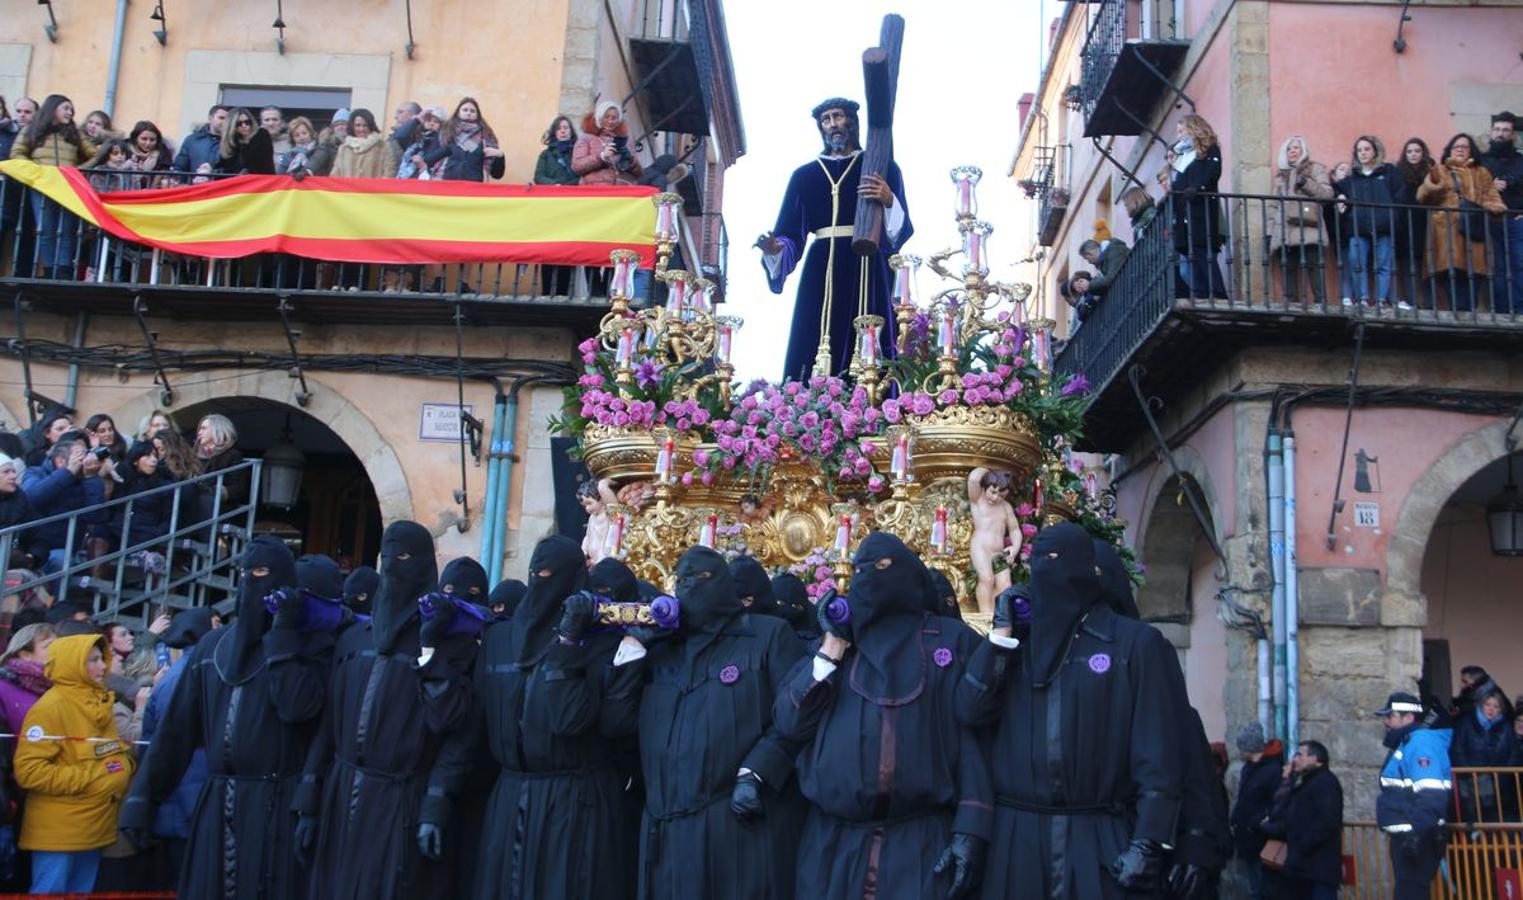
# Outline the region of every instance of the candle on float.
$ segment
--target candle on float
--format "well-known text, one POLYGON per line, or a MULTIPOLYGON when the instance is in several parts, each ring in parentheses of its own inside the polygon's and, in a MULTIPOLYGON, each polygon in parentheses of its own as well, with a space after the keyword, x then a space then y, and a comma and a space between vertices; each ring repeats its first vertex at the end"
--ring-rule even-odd
POLYGON ((871 365, 876 365, 878 361, 878 330, 877 326, 868 325, 863 331, 860 337, 859 355, 863 363, 871 365))
POLYGON ((616 362, 619 367, 627 367, 631 365, 633 357, 635 341, 633 328, 623 328, 620 334, 617 349, 616 362))
POLYGON ((839 521, 833 549, 839 554, 843 556, 848 552, 853 518, 849 515, 841 515, 839 521))
POLYGON ((618 297, 629 297, 631 290, 631 261, 621 254, 617 254, 614 263, 614 269, 610 287, 610 295, 618 297))
POLYGON ((1040 512, 1043 508, 1045 504, 1045 496, 1044 487, 1041 479, 1036 479, 1034 482, 1032 506, 1040 512))
POLYGON ((676 236, 675 219, 675 205, 670 203, 660 203, 658 207, 658 219, 656 231, 656 238, 670 240, 676 236))
POLYGON ((894 304, 904 306, 913 304, 911 284, 911 267, 906 264, 899 267, 895 272, 894 304))
POLYGON ((901 433, 896 442, 893 451, 891 466, 892 475, 897 479, 903 479, 907 473, 909 464, 909 436, 901 433))
POLYGON ((668 280, 668 294, 666 308, 667 316, 678 317, 683 316, 688 284, 687 279, 683 277, 677 277, 668 280))
POLYGON ((671 437, 666 437, 656 460, 656 475, 658 481, 668 481, 672 472, 675 449, 675 440, 671 437))
POLYGON ((720 326, 717 348, 719 363, 727 365, 731 362, 733 331, 732 327, 728 324, 720 326))
POLYGON ((983 262, 984 236, 977 229, 967 231, 966 250, 967 266, 973 270, 983 270, 983 262))
POLYGON ((952 356, 957 354, 956 326, 955 315, 949 312, 943 315, 939 330, 939 342, 942 356, 952 356))
POLYGON ((621 514, 614 517, 609 530, 604 549, 605 556, 618 557, 622 555, 623 551, 622 545, 626 521, 625 516, 621 514))
POLYGON ((974 214, 972 198, 973 190, 970 180, 965 177, 957 179, 957 216, 962 217, 969 217, 974 214))
POLYGON ((934 550, 939 554, 947 553, 948 527, 948 513, 946 507, 938 506, 935 511, 935 516, 931 534, 931 543, 934 550))
POLYGON ((701 529, 698 543, 702 546, 710 549, 714 548, 717 538, 717 532, 719 516, 716 514, 710 514, 705 521, 701 529))

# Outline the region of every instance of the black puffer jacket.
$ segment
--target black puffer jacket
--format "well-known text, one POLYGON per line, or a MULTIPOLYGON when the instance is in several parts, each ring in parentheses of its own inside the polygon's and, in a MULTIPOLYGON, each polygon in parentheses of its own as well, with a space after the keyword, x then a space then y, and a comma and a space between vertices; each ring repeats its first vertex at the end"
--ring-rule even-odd
POLYGON ((1391 236, 1397 229, 1396 211, 1378 206, 1394 204, 1403 192, 1404 185, 1395 167, 1388 163, 1382 163, 1366 174, 1357 165, 1346 179, 1333 183, 1334 190, 1351 200, 1352 236, 1391 236))

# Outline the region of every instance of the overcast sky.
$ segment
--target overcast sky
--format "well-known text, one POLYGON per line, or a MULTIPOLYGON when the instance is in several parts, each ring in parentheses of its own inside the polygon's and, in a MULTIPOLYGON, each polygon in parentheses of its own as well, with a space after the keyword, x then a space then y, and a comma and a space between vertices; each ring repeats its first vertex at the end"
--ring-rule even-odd
MULTIPOLYGON (((969 162, 985 172, 978 192, 980 216, 995 225, 991 242, 994 277, 1030 281, 1033 267, 1007 268, 1023 255, 1009 242, 1017 221, 1034 213, 1006 174, 1019 134, 1018 97, 1036 88, 1047 20, 1062 13, 1059 0, 905 0, 896 4, 858 0, 729 0, 724 5, 747 140, 747 153, 726 175, 724 213, 730 240, 727 295, 729 311, 746 319, 734 354, 740 379, 779 377, 799 272, 794 273, 780 296, 770 293, 753 241, 774 224, 789 173, 818 154, 822 143, 808 113, 820 100, 837 95, 863 101, 861 51, 876 44, 883 14, 894 11, 906 19, 894 129, 896 158, 903 172, 915 234, 906 250, 921 257, 959 242, 952 210, 951 167, 969 162)), ((922 269, 921 295, 929 296, 935 276, 922 269)))

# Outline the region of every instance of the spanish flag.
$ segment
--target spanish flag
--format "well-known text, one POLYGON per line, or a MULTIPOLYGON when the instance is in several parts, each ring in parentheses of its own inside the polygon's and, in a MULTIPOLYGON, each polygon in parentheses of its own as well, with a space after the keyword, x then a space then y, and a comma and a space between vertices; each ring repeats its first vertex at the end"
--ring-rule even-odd
POLYGON ((249 175, 179 187, 97 194, 79 169, 43 166, 26 159, 0 162, 0 174, 38 190, 90 224, 125 241, 195 256, 229 259, 267 252, 282 252, 323 260, 372 263, 493 262, 607 266, 612 250, 627 249, 639 252, 643 267, 654 266, 656 210, 650 199, 658 192, 654 188, 633 186, 550 186, 467 182, 311 177, 298 181, 290 177, 249 175))

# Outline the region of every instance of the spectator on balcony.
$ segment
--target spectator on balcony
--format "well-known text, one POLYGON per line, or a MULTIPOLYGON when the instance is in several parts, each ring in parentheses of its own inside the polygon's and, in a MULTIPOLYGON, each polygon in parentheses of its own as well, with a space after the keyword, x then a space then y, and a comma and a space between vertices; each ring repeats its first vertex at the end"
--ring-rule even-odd
MULTIPOLYGON (((545 146, 537 160, 532 183, 538 185, 577 185, 581 178, 573 168, 572 158, 577 135, 570 118, 559 114, 553 121, 542 137, 542 142, 545 146)), ((541 269, 542 290, 547 295, 570 295, 575 267, 543 265, 541 269)))
POLYGON ((1210 124, 1201 116, 1189 113, 1180 120, 1177 127, 1177 137, 1184 146, 1174 164, 1175 174, 1172 179, 1174 244, 1182 259, 1182 274, 1188 296, 1196 298, 1224 298, 1228 296, 1224 278, 1216 257, 1224 242, 1223 224, 1219 200, 1216 196, 1222 169, 1222 161, 1219 142, 1210 124))
MULTIPOLYGON (((32 521, 38 517, 25 492, 19 487, 25 466, 23 460, 0 453, 0 530, 32 521)), ((30 568, 36 563, 27 551, 28 541, 24 533, 13 542, 10 559, 0 565, 0 569, 15 566, 30 568)))
POLYGON ((185 481, 199 476, 203 471, 203 466, 194 449, 174 427, 167 427, 153 433, 150 439, 155 454, 161 463, 169 469, 169 473, 177 480, 185 481))
POLYGON ((1091 293, 1090 287, 1093 276, 1088 271, 1077 271, 1066 283, 1059 285, 1059 291, 1073 312, 1069 322, 1069 338, 1073 336, 1092 313, 1098 304, 1098 298, 1091 293))
MULTIPOLYGON (((1455 767, 1502 768, 1523 765, 1523 757, 1512 730, 1514 709, 1501 690, 1491 686, 1478 700, 1472 711, 1455 722, 1450 750, 1450 764, 1455 767)), ((1511 776, 1499 779, 1487 776, 1460 776, 1458 780, 1459 816, 1465 822, 1489 822, 1518 821, 1517 780, 1511 776)))
POLYGON ((1486 248, 1487 224, 1482 220, 1486 213, 1501 214, 1507 211, 1490 173, 1479 164, 1477 146, 1469 135, 1461 133, 1452 137, 1444 148, 1442 164, 1433 167, 1416 192, 1419 203, 1434 207, 1428 232, 1429 256, 1438 285, 1447 292, 1451 310, 1474 311, 1488 292, 1489 272, 1486 248))
POLYGON ((1322 223, 1323 202, 1334 196, 1326 167, 1312 159, 1306 139, 1300 134, 1288 137, 1279 148, 1273 194, 1286 199, 1272 203, 1268 212, 1270 255, 1278 257, 1287 299, 1294 304, 1301 301, 1304 282, 1309 284, 1312 298, 1318 306, 1326 303, 1323 250, 1328 238, 1322 223))
POLYGON ((28 466, 40 466, 54 443, 73 429, 75 410, 60 404, 49 404, 26 434, 31 448, 27 453, 25 459, 28 466))
POLYGON ((1122 240, 1112 237, 1107 237, 1102 240, 1091 239, 1081 243, 1078 255, 1097 270, 1089 280, 1088 291, 1097 301, 1105 296, 1129 254, 1129 248, 1122 240))
POLYGON ((127 441, 117 429, 111 415, 99 413, 90 417, 86 422, 84 430, 88 438, 91 449, 106 447, 113 461, 120 463, 126 456, 128 448, 127 441))
POLYGON ((223 132, 219 150, 220 158, 213 168, 218 172, 236 174, 274 175, 275 171, 273 145, 269 132, 259 127, 251 111, 240 107, 232 110, 229 115, 229 125, 223 132))
POLYGON ((441 107, 431 106, 414 119, 410 132, 414 140, 402 149, 397 174, 397 178, 430 180, 436 177, 440 167, 430 165, 425 157, 441 158, 437 152, 442 146, 440 136, 447 116, 441 107))
POLYGON ((273 106, 266 106, 259 111, 259 127, 270 135, 273 152, 277 155, 288 152, 291 145, 283 112, 280 108, 273 106))
MULTIPOLYGON (((10 259, 14 235, 20 239, 15 241, 14 274, 20 277, 30 277, 35 235, 30 216, 23 211, 25 191, 16 183, 7 184, 4 177, 0 176, 0 227, 0 260, 10 259)), ((7 109, 4 97, 0 97, 0 160, 10 158, 12 147, 20 135, 27 129, 37 110, 37 103, 29 97, 18 98, 11 109, 7 109)))
POLYGON ((84 118, 83 131, 90 141, 98 146, 110 140, 123 137, 121 133, 114 130, 110 115, 102 110, 93 110, 84 118))
POLYGON ((636 184, 643 171, 629 144, 629 130, 620 105, 608 99, 597 104, 595 113, 584 116, 583 133, 573 146, 572 169, 579 175, 581 184, 636 184))
POLYGON ((201 171, 203 166, 210 168, 220 162, 222 137, 228 118, 228 107, 217 104, 209 108, 206 122, 181 141, 179 152, 175 155, 173 168, 179 173, 193 173, 201 171))
POLYGON ((89 184, 98 194, 132 189, 136 187, 137 180, 131 161, 131 146, 125 138, 109 138, 86 166, 93 171, 89 175, 89 184))
POLYGON ((1493 291, 1493 308, 1496 313, 1523 313, 1523 157, 1516 144, 1517 116, 1505 111, 1492 115, 1489 137, 1489 147, 1480 160, 1493 177, 1493 184, 1507 210, 1500 221, 1493 220, 1491 227, 1496 285, 1493 291))
POLYGON ((397 106, 394 112, 392 129, 388 139, 391 145, 390 149, 393 156, 400 160, 406 160, 405 150, 418 139, 422 123, 420 117, 424 109, 415 101, 405 101, 397 106))
POLYGON ((331 174, 336 177, 359 178, 389 178, 395 173, 396 167, 390 159, 385 136, 379 129, 373 115, 368 109, 360 108, 354 110, 349 119, 348 125, 350 132, 339 145, 331 174))
MULTIPOLYGON (((124 481, 119 497, 136 497, 131 503, 118 506, 113 511, 112 528, 124 548, 163 538, 168 534, 177 491, 152 491, 174 483, 177 479, 161 464, 151 443, 136 441, 124 455, 124 481), (126 520, 129 505, 131 509, 130 523, 126 520)), ((163 558, 156 560, 150 555, 159 552, 150 546, 136 555, 145 571, 156 572, 163 558)))
POLYGON ((168 413, 159 409, 155 409, 140 420, 137 431, 133 436, 136 441, 150 441, 153 435, 162 430, 174 428, 174 424, 168 413))
MULTIPOLYGON (((136 123, 129 136, 132 167, 139 172, 150 173, 161 173, 169 170, 173 167, 172 152, 160 131, 154 123, 144 120, 136 123)), ((163 176, 140 176, 134 186, 138 188, 152 188, 169 186, 171 180, 163 176)))
POLYGON ((1123 192, 1118 199, 1128 215, 1132 232, 1133 245, 1139 244, 1145 233, 1156 217, 1157 213, 1156 203, 1146 189, 1140 186, 1135 186, 1123 192))
POLYGON ((289 174, 301 179, 310 175, 326 176, 331 172, 337 146, 321 141, 312 122, 303 115, 292 119, 287 128, 291 144, 289 151, 277 157, 277 174, 289 174))
MULTIPOLYGON (((63 167, 85 165, 97 152, 97 146, 75 126, 73 103, 65 95, 49 95, 27 129, 13 142, 10 158, 29 159, 39 164, 63 167)), ((37 276, 45 279, 68 274, 72 271, 77 243, 79 218, 40 192, 32 192, 31 202, 37 233, 37 276)))
POLYGON ((505 157, 494 131, 482 116, 478 102, 473 97, 465 97, 458 103, 454 112, 442 130, 438 147, 423 156, 430 167, 442 163, 438 176, 444 180, 453 180, 481 182, 501 178, 505 169, 505 157))
POLYGON ((1406 208, 1398 211, 1395 245, 1397 289, 1409 302, 1427 309, 1433 309, 1432 285, 1424 278, 1427 267, 1423 259, 1427 249, 1428 211, 1411 209, 1418 205, 1417 192, 1419 186, 1436 164, 1426 143, 1421 138, 1411 137, 1404 144, 1400 160, 1395 164, 1399 178, 1396 202, 1406 208))
MULTIPOLYGON (((235 468, 243 463, 243 457, 236 447, 238 435, 233 423, 224 415, 213 413, 202 418, 196 432, 196 454, 202 464, 204 473, 208 475, 235 468)), ((214 481, 202 485, 204 509, 209 516, 215 496, 221 496, 220 510, 225 510, 241 505, 248 500, 250 483, 248 470, 243 470, 223 476, 219 495, 213 496, 219 489, 214 481)))
POLYGON ((3 95, 0 95, 0 158, 9 158, 10 149, 22 127, 11 116, 10 110, 3 95))
MULTIPOLYGON (((1391 207, 1399 193, 1400 178, 1394 167, 1385 161, 1383 143, 1374 135, 1362 135, 1354 142, 1352 168, 1347 176, 1333 185, 1340 201, 1347 201, 1351 211, 1350 230, 1347 236, 1346 264, 1351 272, 1355 300, 1368 307, 1371 299, 1371 272, 1374 276, 1374 298, 1379 307, 1390 306, 1396 223, 1395 212, 1391 207)), ((1397 308, 1407 310, 1412 307, 1404 301, 1397 308)))
MULTIPOLYGON (((71 431, 52 446, 43 464, 26 470, 21 485, 40 518, 77 512, 74 549, 86 549, 93 558, 109 550, 108 530, 104 529, 110 515, 102 510, 80 512, 106 502, 104 480, 115 469, 112 460, 88 453, 84 434, 71 431)), ((61 554, 68 543, 70 521, 66 519, 35 527, 29 533, 33 545, 48 562, 45 570, 55 570, 67 562, 61 554)))

